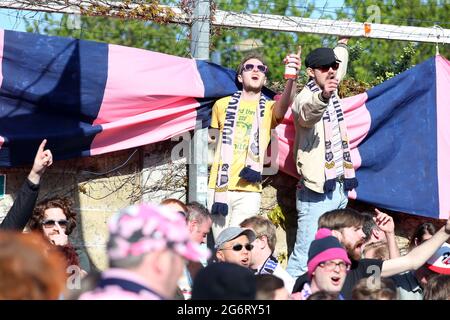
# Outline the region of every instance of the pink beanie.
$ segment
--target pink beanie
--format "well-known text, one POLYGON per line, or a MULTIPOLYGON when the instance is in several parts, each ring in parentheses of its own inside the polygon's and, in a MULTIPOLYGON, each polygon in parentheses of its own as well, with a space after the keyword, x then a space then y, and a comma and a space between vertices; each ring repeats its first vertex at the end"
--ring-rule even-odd
POLYGON ((337 238, 333 236, 330 229, 322 228, 317 231, 315 238, 312 242, 309 249, 308 256, 308 262, 307 264, 309 277, 312 278, 312 274, 320 263, 335 259, 340 259, 350 265, 351 263, 346 251, 342 246, 337 238))

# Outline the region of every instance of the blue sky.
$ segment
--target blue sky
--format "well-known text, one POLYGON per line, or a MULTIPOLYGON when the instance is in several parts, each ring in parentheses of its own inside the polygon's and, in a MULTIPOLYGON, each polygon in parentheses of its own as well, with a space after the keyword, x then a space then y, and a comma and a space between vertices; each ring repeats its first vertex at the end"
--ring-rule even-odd
POLYGON ((19 31, 25 31, 25 23, 21 17, 25 17, 28 19, 37 19, 41 13, 36 12, 24 11, 4 9, 0 9, 0 29, 3 29, 19 31))

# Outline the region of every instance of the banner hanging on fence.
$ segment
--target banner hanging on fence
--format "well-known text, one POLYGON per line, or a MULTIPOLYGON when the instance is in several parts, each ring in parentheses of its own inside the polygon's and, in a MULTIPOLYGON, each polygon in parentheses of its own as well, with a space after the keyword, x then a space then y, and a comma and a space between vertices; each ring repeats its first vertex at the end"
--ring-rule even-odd
POLYGON ((212 101, 236 91, 233 71, 214 64, 145 50, 97 42, 11 31, 0 31, 0 106, 0 166, 7 167, 30 163, 41 140, 46 137, 56 160, 95 155, 157 142, 193 129, 197 120, 209 125, 212 101))
MULTIPOLYGON (((235 72, 212 63, 168 55, 145 50, 95 42, 11 31, 0 31, 0 167, 9 167, 32 163, 37 146, 46 137, 56 160, 101 154, 165 140, 192 129, 200 120, 205 128, 209 123, 212 103, 218 98, 229 95, 236 91, 235 72)), ((450 63, 438 55, 358 96, 344 99, 344 107, 359 186, 351 196, 384 208, 436 218, 447 218, 450 211, 450 167, 444 161, 450 157, 450 104, 444 101, 450 91, 450 63)), ((296 176, 291 147, 294 137, 294 128, 288 112, 283 124, 277 127, 279 151, 277 159, 281 170, 296 176)))

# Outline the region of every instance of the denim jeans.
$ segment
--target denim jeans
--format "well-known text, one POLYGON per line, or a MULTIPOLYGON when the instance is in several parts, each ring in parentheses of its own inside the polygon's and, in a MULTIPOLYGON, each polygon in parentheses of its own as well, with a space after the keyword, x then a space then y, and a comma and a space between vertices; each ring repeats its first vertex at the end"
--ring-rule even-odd
POLYGON ((344 191, 343 182, 337 182, 335 190, 324 194, 318 193, 307 188, 302 184, 298 184, 301 186, 297 189, 296 196, 296 205, 298 217, 297 224, 298 222, 295 246, 289 258, 286 271, 293 277, 296 278, 305 273, 307 269, 308 251, 311 243, 314 239, 318 226, 319 217, 324 213, 331 210, 345 208, 348 202, 347 195, 347 191, 344 191))

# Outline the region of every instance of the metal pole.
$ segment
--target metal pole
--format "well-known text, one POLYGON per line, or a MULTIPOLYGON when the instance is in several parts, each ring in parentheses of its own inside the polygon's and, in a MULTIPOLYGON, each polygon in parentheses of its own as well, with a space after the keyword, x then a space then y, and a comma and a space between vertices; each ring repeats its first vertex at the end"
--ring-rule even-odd
MULTIPOLYGON (((206 206, 207 194, 208 170, 207 164, 208 148, 208 128, 201 129, 201 122, 198 122, 195 130, 193 139, 191 139, 191 153, 189 165, 188 202, 196 201, 206 206)), ((191 45, 191 51, 194 58, 201 60, 209 60, 210 24, 210 5, 209 0, 196 0, 194 4, 193 21, 191 31, 192 36, 191 45)))

